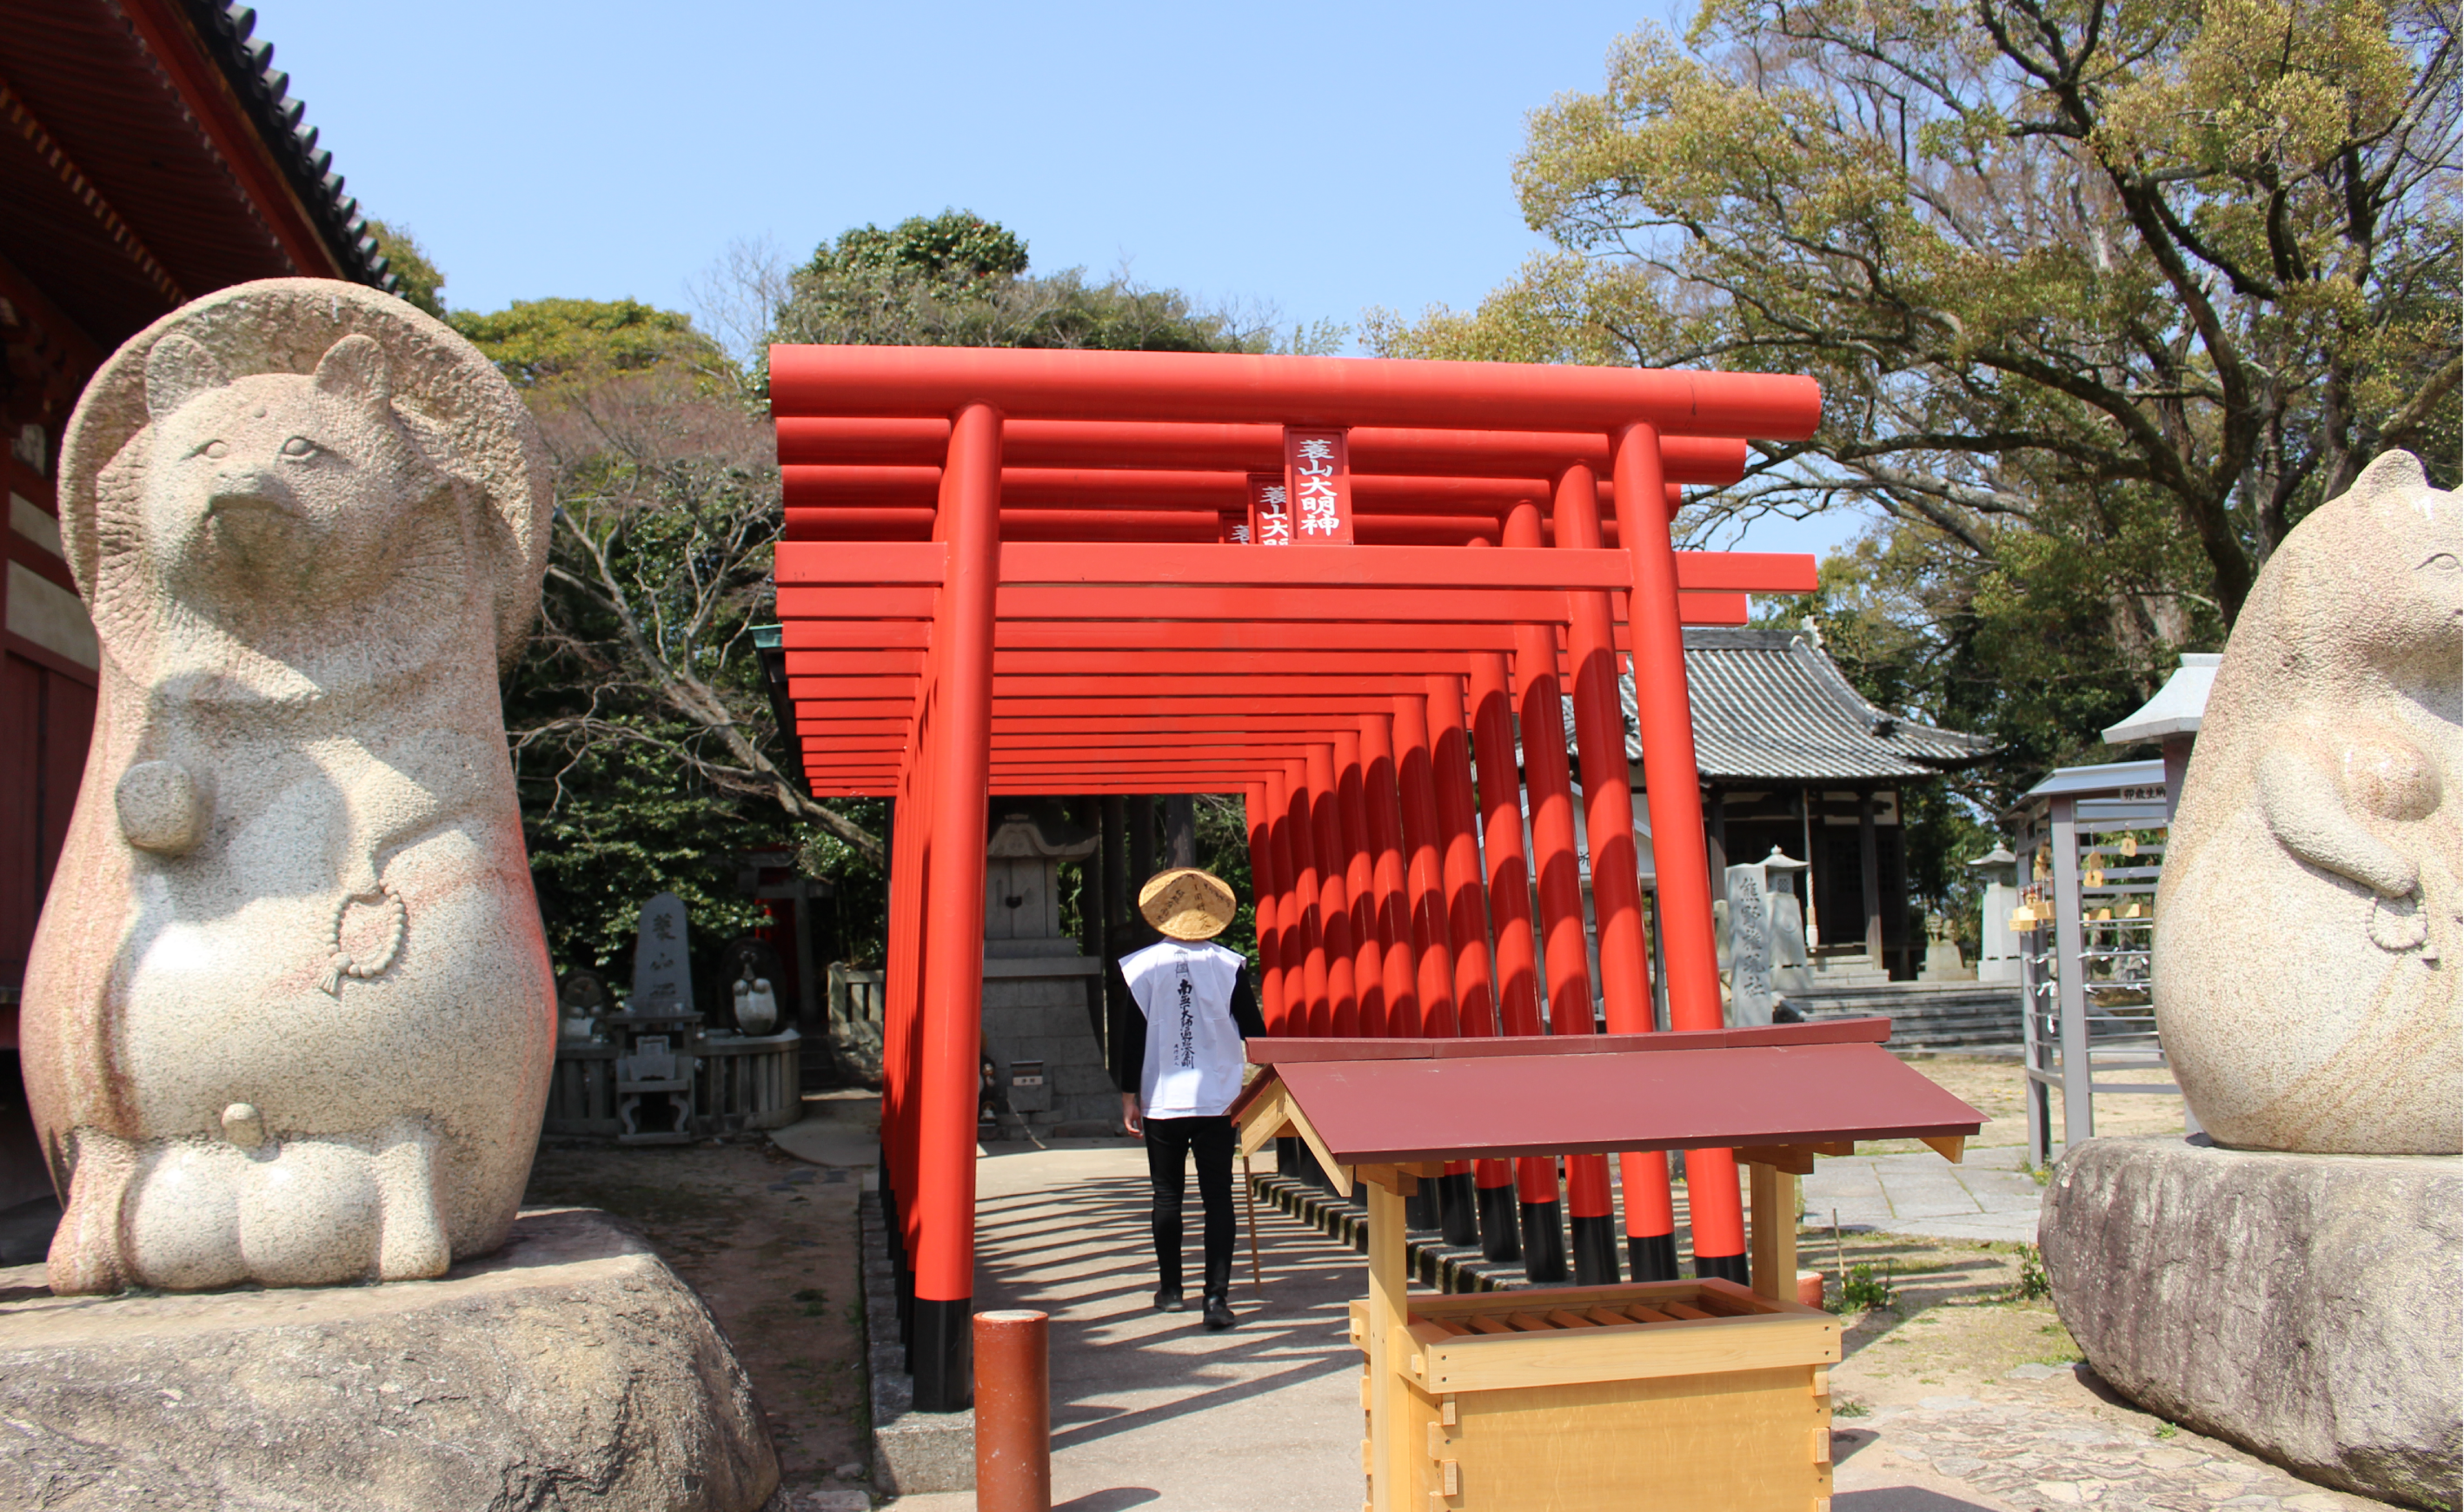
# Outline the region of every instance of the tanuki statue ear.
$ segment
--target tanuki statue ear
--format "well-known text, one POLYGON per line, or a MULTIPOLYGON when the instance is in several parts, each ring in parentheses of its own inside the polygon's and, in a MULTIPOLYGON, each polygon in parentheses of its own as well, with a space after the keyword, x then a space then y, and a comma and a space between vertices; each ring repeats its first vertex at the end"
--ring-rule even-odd
POLYGON ((172 334, 156 342, 147 355, 145 366, 145 394, 148 412, 156 421, 167 418, 195 395, 229 383, 229 376, 214 356, 191 338, 172 334))
POLYGON ((338 397, 354 399, 370 405, 382 405, 391 397, 386 357, 378 342, 364 334, 353 334, 339 341, 320 359, 314 377, 315 386, 321 392, 338 397))

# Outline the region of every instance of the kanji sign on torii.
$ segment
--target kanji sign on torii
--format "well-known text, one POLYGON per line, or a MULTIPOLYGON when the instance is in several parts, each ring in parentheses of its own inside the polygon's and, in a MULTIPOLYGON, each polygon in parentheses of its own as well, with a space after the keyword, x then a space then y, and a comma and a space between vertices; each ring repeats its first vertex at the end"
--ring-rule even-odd
MULTIPOLYGON (((1819 416, 1815 383, 1779 376, 1225 355, 777 346, 770 361, 787 516, 776 570, 796 729, 811 791, 896 799, 884 1071, 885 1196, 895 1213, 918 1407, 947 1411, 968 1400, 985 806, 990 794, 1241 792, 1247 800, 1265 1014, 1278 1035, 1531 1035, 1567 1034, 1592 1031, 1593 1000, 1560 692, 1573 705, 1606 1020, 1612 1033, 1655 1027, 1617 676, 1621 655, 1634 665, 1672 1026, 1713 1029, 1721 1016, 1680 626, 1745 622, 1747 593, 1812 590, 1811 557, 1676 553, 1668 533, 1679 486, 1739 477, 1748 439, 1803 439, 1819 416)), ((1698 1271, 1742 1276, 1744 1238, 1732 1159, 1700 1150, 1686 1155, 1698 1271)), ((1675 1273, 1665 1155, 1623 1155, 1625 1255, 1638 1273, 1675 1273)), ((1605 1157, 1568 1160, 1576 1274, 1615 1278, 1620 1263, 1605 1157)), ((1519 1199, 1554 1235, 1555 1162, 1523 1159, 1519 1199)), ((1499 1160, 1459 1180, 1510 1216, 1515 1172, 1499 1160)))

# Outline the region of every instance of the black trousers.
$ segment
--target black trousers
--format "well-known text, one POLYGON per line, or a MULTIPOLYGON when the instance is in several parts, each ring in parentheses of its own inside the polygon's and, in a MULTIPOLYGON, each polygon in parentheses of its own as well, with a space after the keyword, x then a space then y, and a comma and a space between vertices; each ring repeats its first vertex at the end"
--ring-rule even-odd
POLYGON ((1183 1209, 1186 1157, 1194 1152, 1203 1217, 1204 1257, 1203 1290, 1207 1296, 1228 1296, 1236 1233, 1230 1176, 1237 1137, 1231 1120, 1225 1116, 1144 1120, 1144 1140, 1153 1192, 1152 1222, 1162 1288, 1182 1289, 1183 1209))

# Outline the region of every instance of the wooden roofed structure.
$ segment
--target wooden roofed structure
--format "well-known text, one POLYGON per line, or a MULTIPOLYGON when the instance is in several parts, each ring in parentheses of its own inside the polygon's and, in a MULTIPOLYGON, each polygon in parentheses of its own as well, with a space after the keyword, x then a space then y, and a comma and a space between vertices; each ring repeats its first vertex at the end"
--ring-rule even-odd
MULTIPOLYGON (((781 646, 803 772, 812 792, 895 799, 884 1088, 886 1176, 918 1406, 944 1409, 966 1402, 986 804, 995 794, 1226 792, 1245 799, 1260 925, 1262 1006, 1278 1036, 1588 1035, 1593 1004, 1561 689, 1570 690, 1597 902, 1600 984, 1612 1033, 1648 1033, 1654 1023, 1617 686, 1630 657, 1661 866, 1668 1001, 1677 1029, 1718 1028, 1720 1002, 1682 649, 1684 624, 1744 624, 1747 593, 1810 590, 1812 558, 1675 552, 1668 530, 1681 485, 1734 479, 1749 437, 1802 438, 1819 412, 1816 385, 1793 377, 1226 355, 779 346, 770 355, 787 523, 776 559, 781 646)), ((1574 1277, 1675 1274, 1665 1155, 1625 1154, 1624 1256, 1604 1156, 1569 1161, 1574 1277)), ((1698 1273, 1742 1279, 1747 1260, 1733 1159, 1704 1149, 1687 1153, 1698 1273)), ((1558 1232, 1555 1161, 1536 1158, 1450 1172, 1462 1196, 1516 1183, 1534 1235, 1558 1232)))

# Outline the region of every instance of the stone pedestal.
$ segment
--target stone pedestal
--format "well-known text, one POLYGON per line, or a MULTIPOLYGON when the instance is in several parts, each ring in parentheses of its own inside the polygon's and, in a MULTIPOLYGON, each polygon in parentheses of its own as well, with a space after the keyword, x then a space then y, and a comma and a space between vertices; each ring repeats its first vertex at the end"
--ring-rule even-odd
POLYGON ((2311 1155, 2229 1150, 2195 1138, 2093 1139, 2073 1148, 2054 1172, 2041 1216, 2039 1241, 2057 1309, 2095 1370, 2116 1390, 2156 1413, 2239 1444, 2319 1482, 2423 1508, 2458 1505, 2459 1381, 2464 1375, 2464 1164, 2443 1157, 2311 1155))
POLYGON ((345 1506, 369 1512, 525 1509, 752 1512, 772 1494, 779 1469, 746 1374, 700 1300, 639 1239, 595 1211, 547 1210, 522 1214, 506 1247, 432 1282, 311 1289, 56 1299, 43 1288, 40 1266, 0 1272, 0 1504, 77 1511, 138 1506, 247 1512, 345 1506))

